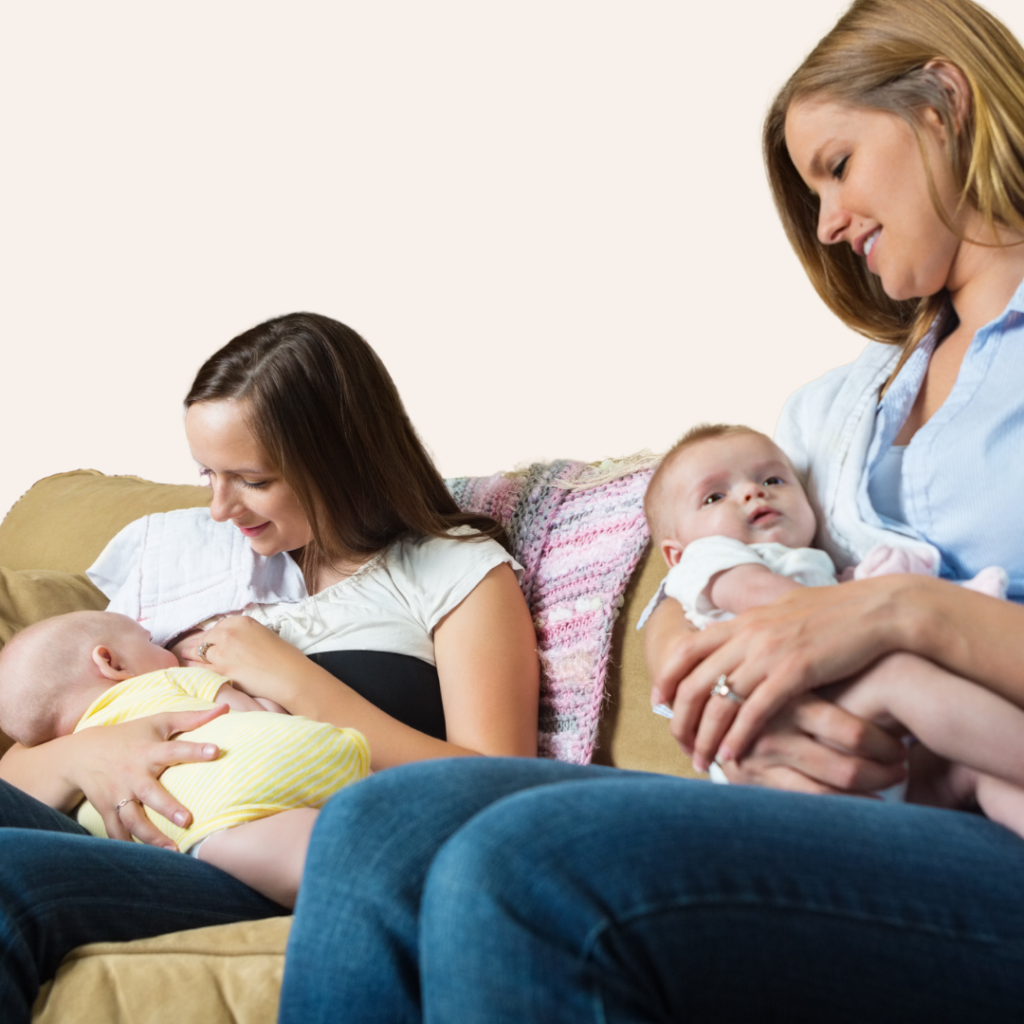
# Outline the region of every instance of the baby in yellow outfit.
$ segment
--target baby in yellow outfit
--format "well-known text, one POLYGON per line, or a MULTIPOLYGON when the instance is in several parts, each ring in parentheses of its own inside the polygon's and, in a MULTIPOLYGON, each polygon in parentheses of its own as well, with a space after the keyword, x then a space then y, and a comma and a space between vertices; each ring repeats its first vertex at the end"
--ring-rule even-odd
MULTIPOLYGON (((77 612, 42 621, 18 634, 0 653, 0 729, 27 747, 94 726, 110 725, 167 711, 206 710, 226 703, 232 710, 181 737, 216 744, 222 753, 216 761, 175 765, 164 770, 160 782, 193 813, 191 826, 183 828, 147 808, 149 818, 186 853, 190 850, 284 905, 293 907, 316 811, 334 792, 368 774, 369 748, 361 733, 289 714, 268 701, 246 695, 217 673, 198 668, 181 668, 172 653, 152 643, 147 630, 128 617, 107 612, 77 612)), ((100 814, 87 801, 77 809, 78 820, 92 835, 107 836, 100 814)))

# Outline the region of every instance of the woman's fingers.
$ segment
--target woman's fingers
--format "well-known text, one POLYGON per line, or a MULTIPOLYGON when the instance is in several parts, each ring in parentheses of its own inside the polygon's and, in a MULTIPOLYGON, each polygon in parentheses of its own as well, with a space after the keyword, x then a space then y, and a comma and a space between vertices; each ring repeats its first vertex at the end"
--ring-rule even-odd
POLYGON ((131 841, 131 834, 120 818, 119 812, 116 805, 101 811, 97 806, 97 810, 101 815, 108 837, 118 840, 127 841, 131 841))
POLYGON ((746 692, 741 705, 734 704, 735 711, 725 722, 726 728, 713 732, 709 729, 708 742, 712 757, 717 756, 726 760, 734 760, 742 757, 755 737, 761 733, 768 721, 799 694, 801 689, 790 684, 789 680, 770 677, 754 688, 746 692))
MULTIPOLYGON (((153 716, 149 719, 156 727, 165 740, 184 732, 190 732, 226 713, 230 710, 227 704, 220 704, 216 708, 192 711, 167 712, 153 716)), ((178 763, 213 759, 219 754, 216 745, 179 741, 173 744, 168 743, 162 754, 170 759, 160 761, 163 767, 178 763)))
POLYGON ((731 762, 722 767, 730 782, 736 784, 751 784, 763 787, 817 795, 846 795, 845 791, 828 785, 806 775, 786 765, 763 765, 751 768, 731 762))
POLYGON ((645 658, 652 683, 651 705, 662 703, 674 704, 678 685, 709 655, 722 643, 728 632, 717 626, 699 633, 685 616, 680 605, 674 599, 666 599, 657 608, 644 628, 644 642, 645 658))
POLYGON ((716 757, 722 740, 736 716, 743 698, 732 686, 730 680, 725 674, 721 674, 708 690, 709 695, 704 705, 693 743, 693 764, 699 771, 707 771, 709 765, 716 757))
POLYGON ((786 788, 793 782, 800 791, 808 791, 806 784, 782 769, 787 769, 819 786, 814 792, 836 792, 866 795, 899 783, 906 777, 905 749, 901 743, 873 724, 813 695, 806 695, 793 702, 769 723, 762 734, 755 740, 749 753, 738 761, 724 761, 722 766, 730 780, 786 788))
POLYGON ((133 767, 129 774, 119 773, 113 777, 101 771, 102 795, 92 800, 111 838, 130 841, 133 837, 144 843, 176 850, 175 844, 147 817, 145 807, 183 828, 191 822, 191 813, 159 783, 158 777, 169 766, 182 763, 214 760, 220 755, 217 745, 172 738, 183 732, 189 732, 225 713, 229 709, 224 705, 209 710, 166 713, 107 728, 133 735, 142 727, 142 736, 133 738, 121 756, 133 767))
MULTIPOLYGON (((141 802, 134 799, 120 805, 114 814, 124 835, 111 836, 115 838, 123 838, 131 842, 133 837, 143 843, 173 850, 177 849, 176 844, 153 824, 148 817, 141 802)), ((108 835, 110 830, 108 825, 108 835)))
MULTIPOLYGON (((907 758, 907 750, 902 741, 881 727, 815 694, 807 694, 792 703, 787 711, 795 727, 814 739, 836 750, 856 756, 869 762, 890 767, 904 765, 907 758)), ((881 782, 870 786, 874 789, 885 788, 902 780, 886 775, 881 782)))

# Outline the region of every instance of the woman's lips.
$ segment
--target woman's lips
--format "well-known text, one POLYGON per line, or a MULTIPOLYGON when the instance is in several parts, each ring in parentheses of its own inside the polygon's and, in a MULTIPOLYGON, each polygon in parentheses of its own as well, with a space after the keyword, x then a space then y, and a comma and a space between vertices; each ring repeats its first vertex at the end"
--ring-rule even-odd
POLYGON ((270 525, 269 521, 260 525, 248 527, 239 525, 239 529, 246 537, 253 538, 257 537, 270 525))
POLYGON ((877 243, 881 233, 881 228, 877 228, 865 241, 864 250, 867 266, 870 272, 876 273, 875 266, 876 261, 875 254, 877 243))

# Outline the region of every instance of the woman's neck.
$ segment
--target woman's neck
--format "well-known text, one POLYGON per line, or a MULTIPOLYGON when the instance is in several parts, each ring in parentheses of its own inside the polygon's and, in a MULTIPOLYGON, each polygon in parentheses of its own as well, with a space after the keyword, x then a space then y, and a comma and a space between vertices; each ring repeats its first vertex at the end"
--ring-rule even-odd
POLYGON ((979 214, 974 216, 964 229, 965 238, 979 241, 962 241, 950 273, 947 288, 963 332, 972 337, 976 331, 1001 313, 1024 279, 1024 235, 1005 229, 997 229, 995 235, 981 223, 979 214))
POLYGON ((320 568, 316 573, 312 585, 307 579, 307 588, 310 594, 316 594, 339 582, 352 576, 374 556, 352 556, 341 559, 329 565, 320 568))
MULTIPOLYGON (((941 342, 931 359, 913 407, 894 441, 898 445, 908 445, 916 433, 944 403, 955 383, 964 358, 977 331, 1003 311, 1024 278, 1024 244, 1012 244, 1022 240, 1020 235, 1003 230, 998 237, 999 245, 982 245, 966 241, 961 243, 947 286, 959 323, 941 342)), ((968 225, 964 233, 967 237, 985 241, 986 235, 979 224, 968 225)))

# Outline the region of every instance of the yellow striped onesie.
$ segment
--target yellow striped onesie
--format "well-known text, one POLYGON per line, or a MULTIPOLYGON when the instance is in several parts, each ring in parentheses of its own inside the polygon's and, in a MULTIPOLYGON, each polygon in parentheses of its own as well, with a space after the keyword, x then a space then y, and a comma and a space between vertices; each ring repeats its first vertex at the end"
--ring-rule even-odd
MULTIPOLYGON (((222 751, 217 761, 169 766, 160 777, 161 784, 192 812, 193 824, 185 830, 147 807, 144 811, 157 827, 177 843, 182 852, 213 833, 238 824, 294 808, 322 806, 337 790, 368 775, 370 748, 361 732, 280 713, 231 711, 180 737, 186 740, 215 743, 222 751)), ((230 680, 202 668, 176 668, 147 673, 112 686, 92 704, 74 730, 113 724, 162 712, 211 709, 218 689, 230 680)), ((101 817, 87 801, 78 808, 77 819, 93 836, 107 836, 101 817)))

